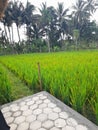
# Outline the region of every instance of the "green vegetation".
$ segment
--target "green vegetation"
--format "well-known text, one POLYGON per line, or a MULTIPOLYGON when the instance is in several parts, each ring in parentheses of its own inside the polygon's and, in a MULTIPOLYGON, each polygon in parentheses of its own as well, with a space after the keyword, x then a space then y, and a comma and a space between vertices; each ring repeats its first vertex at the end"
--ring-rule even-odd
POLYGON ((97 49, 98 47, 98 26, 96 22, 97 21, 91 20, 92 17, 98 8, 98 1, 92 0, 77 0, 73 2, 72 7, 68 7, 68 5, 63 3, 62 2, 57 4, 57 7, 49 6, 48 7, 46 2, 41 4, 40 8, 38 8, 39 12, 37 12, 37 8, 33 4, 28 1, 25 5, 20 1, 16 0, 10 0, 5 12, 4 16, 1 21, 4 27, 0 31, 0 55, 3 54, 14 54, 38 52, 49 52, 65 50, 69 50, 88 49, 97 49), (24 31, 25 36, 27 37, 22 39, 22 34, 20 34, 20 32, 21 28, 25 28, 24 31), (17 43, 14 34, 18 36, 17 43), (16 25, 17 30, 13 31, 16 25))
MULTIPOLYGON (((8 56, 1 56, 0 59, 0 63, 4 65, 7 68, 14 74, 22 81, 27 85, 30 90, 35 91, 40 91, 41 86, 42 84, 42 89, 49 92, 53 95, 85 116, 89 119, 93 121, 97 124, 98 124, 98 52, 96 51, 85 51, 83 52, 73 52, 53 53, 49 54, 51 53, 45 54, 47 53, 35 54, 16 55, 8 56), (40 68, 41 72, 40 75, 40 79, 39 80, 38 63, 40 64, 40 68), (41 78, 41 84, 40 84, 40 80, 41 78)), ((24 91, 24 87, 23 90, 21 89, 23 91, 24 91)))
POLYGON ((8 80, 8 76, 7 78, 6 73, 5 71, 0 64, 0 104, 8 102, 12 101, 11 100, 11 89, 10 84, 8 80))
POLYGON ((6 68, 0 64, 0 104, 2 104, 18 99, 23 97, 29 95, 33 94, 33 91, 30 91, 26 85, 17 77, 11 72, 6 68))

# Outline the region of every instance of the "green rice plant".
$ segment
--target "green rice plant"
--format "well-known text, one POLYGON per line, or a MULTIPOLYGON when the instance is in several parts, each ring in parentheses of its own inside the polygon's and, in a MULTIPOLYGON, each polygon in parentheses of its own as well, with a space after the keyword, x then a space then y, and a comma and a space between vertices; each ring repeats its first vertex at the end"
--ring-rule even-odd
POLYGON ((96 123, 98 126, 98 92, 95 92, 95 96, 94 94, 92 98, 91 99, 90 101, 89 99, 89 102, 90 104, 96 119, 96 123))
POLYGON ((2 68, 0 64, 0 104, 3 104, 11 101, 12 99, 11 93, 11 89, 10 84, 6 75, 6 73, 2 68))

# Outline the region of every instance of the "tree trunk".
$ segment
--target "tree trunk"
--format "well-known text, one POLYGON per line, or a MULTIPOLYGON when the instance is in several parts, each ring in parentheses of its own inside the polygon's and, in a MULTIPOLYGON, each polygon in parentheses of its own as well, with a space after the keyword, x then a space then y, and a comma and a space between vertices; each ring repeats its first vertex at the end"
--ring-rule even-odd
POLYGON ((18 42, 20 46, 21 39, 20 38, 19 27, 17 25, 17 30, 19 41, 18 42))
POLYGON ((13 29, 13 25, 11 26, 12 32, 12 43, 14 46, 14 40, 13 29))
POLYGON ((4 24, 4 30, 6 39, 9 43, 9 39, 7 33, 6 26, 4 24))
POLYGON ((8 25, 9 37, 10 41, 10 45, 12 43, 11 39, 11 35, 10 28, 8 25))
POLYGON ((49 37, 49 33, 47 31, 47 37, 46 35, 47 39, 48 47, 48 51, 50 54, 50 46, 49 37))

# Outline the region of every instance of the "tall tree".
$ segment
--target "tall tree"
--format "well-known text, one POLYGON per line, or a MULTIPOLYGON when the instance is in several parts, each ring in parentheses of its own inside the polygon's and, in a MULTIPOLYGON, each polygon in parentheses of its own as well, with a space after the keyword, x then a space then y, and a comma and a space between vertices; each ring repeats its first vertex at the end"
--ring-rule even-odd
POLYGON ((68 13, 69 9, 64 9, 64 3, 58 3, 58 6, 56 10, 58 22, 58 26, 59 30, 58 30, 61 41, 64 39, 64 35, 68 33, 68 18, 69 20, 68 13))
POLYGON ((11 33, 12 23, 13 25, 13 21, 12 17, 13 19, 12 12, 13 12, 12 5, 14 3, 10 2, 9 3, 6 10, 5 9, 5 14, 2 20, 2 21, 4 25, 5 34, 7 38, 7 40, 10 39, 10 43, 12 43, 11 33), (9 36, 7 36, 6 25, 8 28, 9 36))
POLYGON ((13 16, 13 21, 15 22, 17 29, 18 36, 19 40, 18 42, 20 45, 21 39, 19 29, 23 23, 22 20, 22 15, 24 8, 23 4, 21 2, 15 1, 13 4, 13 8, 12 6, 13 10, 12 14, 13 16))
POLYGON ((46 3, 42 3, 42 6, 40 10, 41 16, 41 23, 43 27, 44 31, 45 29, 47 42, 48 47, 48 51, 50 52, 50 48, 51 48, 53 43, 51 42, 53 42, 53 38, 55 34, 53 33, 55 32, 57 27, 56 24, 57 17, 56 12, 54 8, 55 7, 50 6, 52 7, 47 7, 46 3))
POLYGON ((73 7, 72 7, 74 11, 71 13, 73 13, 74 23, 74 27, 75 29, 79 29, 80 31, 80 35, 82 30, 82 29, 84 25, 90 21, 90 18, 93 13, 94 13, 98 6, 96 2, 94 1, 96 0, 78 0, 73 7))
POLYGON ((26 6, 23 11, 22 16, 22 22, 26 27, 26 32, 28 41, 30 41, 31 37, 31 33, 30 35, 32 29, 31 28, 33 21, 34 23, 33 15, 35 14, 33 14, 35 10, 35 6, 31 4, 31 3, 27 1, 26 6))

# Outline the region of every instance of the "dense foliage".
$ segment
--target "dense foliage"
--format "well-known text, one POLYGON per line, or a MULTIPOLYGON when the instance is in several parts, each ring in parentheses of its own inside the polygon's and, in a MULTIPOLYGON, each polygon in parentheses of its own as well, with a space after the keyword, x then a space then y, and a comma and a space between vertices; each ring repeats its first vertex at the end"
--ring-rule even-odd
POLYGON ((38 91, 40 91, 42 86, 42 90, 45 90, 49 92, 61 100, 65 103, 84 115, 84 116, 98 124, 98 59, 98 52, 94 51, 90 51, 86 52, 77 52, 57 53, 51 53, 45 54, 47 53, 37 54, 18 55, 8 56, 1 56, 0 58, 0 62, 21 79, 24 83, 28 85, 29 88, 38 91), (39 71, 38 62, 40 65, 40 73, 39 75, 39 71))
POLYGON ((4 26, 4 30, 1 30, 0 47, 1 54, 2 53, 26 53, 30 52, 53 51, 66 50, 70 48, 74 49, 85 48, 97 48, 98 46, 98 42, 97 44, 98 38, 98 27, 95 21, 91 21, 91 17, 94 13, 98 7, 98 3, 95 2, 95 0, 79 0, 69 9, 66 4, 65 6, 63 3, 58 3, 57 9, 52 6, 48 7, 46 3, 42 3, 42 5, 40 9, 39 8, 39 13, 36 12, 36 7, 29 2, 27 0, 27 3, 25 7, 21 2, 15 0, 14 2, 10 1, 5 12, 5 15, 1 22, 2 22, 4 26), (20 28, 24 26, 25 28, 25 32, 27 39, 22 41, 20 32, 20 28), (19 38, 18 43, 16 43, 14 38, 16 34, 14 34, 13 24, 16 25, 18 38, 19 38), (80 33, 77 39, 74 36, 74 30, 78 30, 76 31, 80 33))

